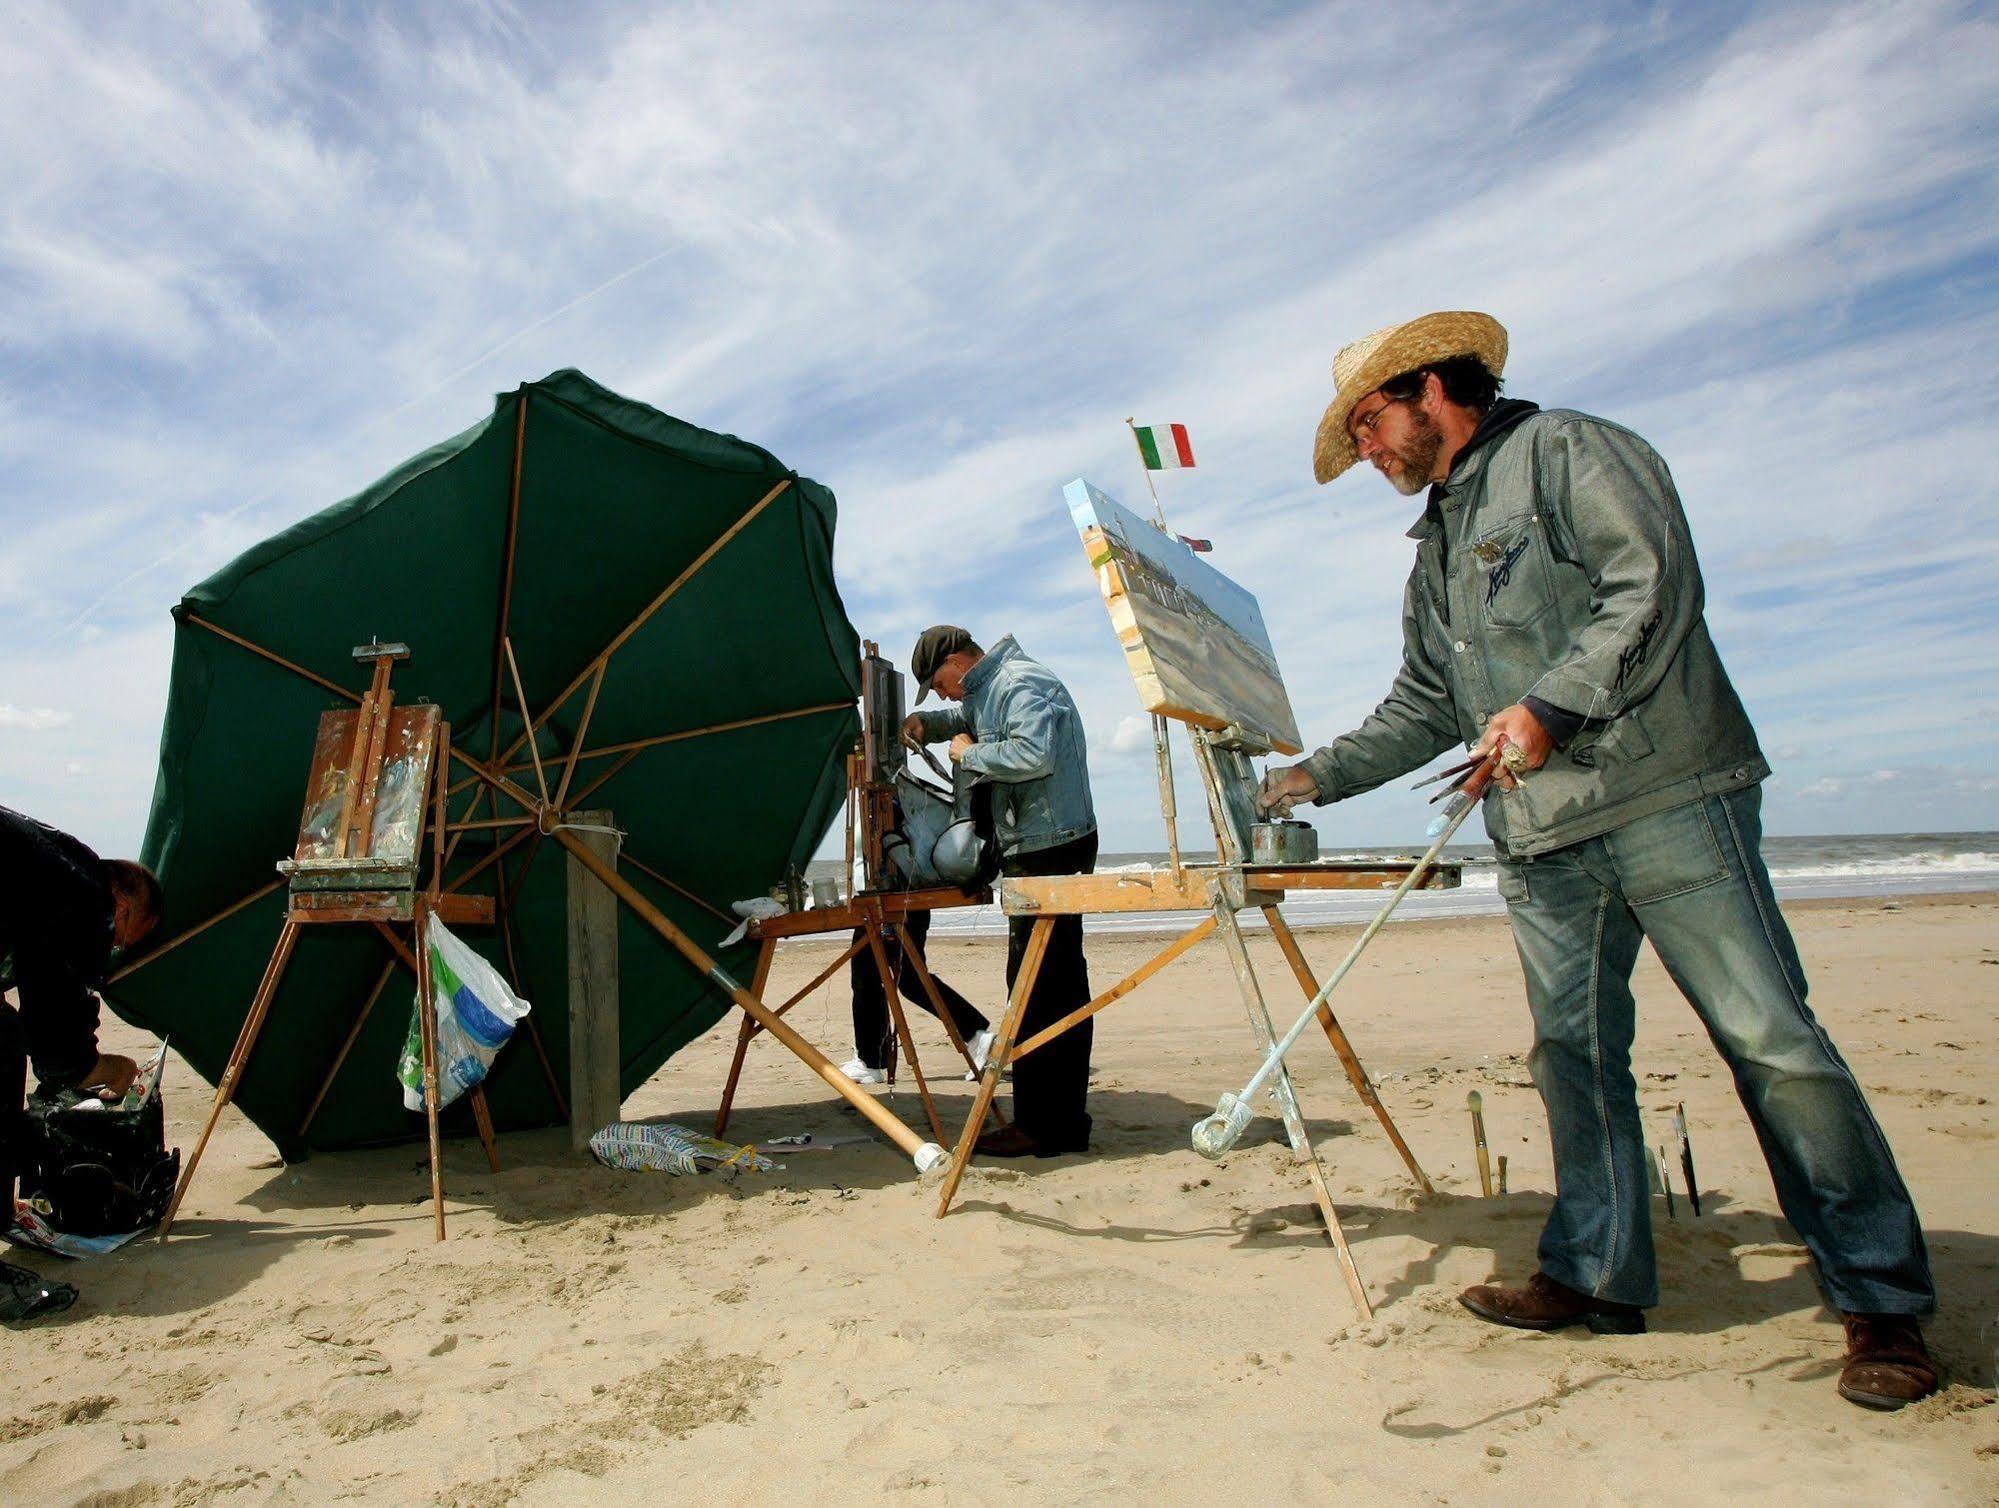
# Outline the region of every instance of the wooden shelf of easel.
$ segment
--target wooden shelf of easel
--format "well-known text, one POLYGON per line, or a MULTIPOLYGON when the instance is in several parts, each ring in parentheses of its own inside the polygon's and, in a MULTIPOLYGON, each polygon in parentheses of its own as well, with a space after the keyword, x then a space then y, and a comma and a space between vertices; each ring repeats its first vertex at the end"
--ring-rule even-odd
MULTIPOLYGON (((1000 897, 1003 910, 1010 915, 1042 915, 1194 911, 1210 909, 1220 899, 1237 911, 1276 903, 1290 890, 1346 890, 1393 889, 1409 873, 1410 863, 1385 861, 1278 866, 1186 865, 1179 869, 1010 878, 1001 882, 1000 897)), ((1419 889, 1454 888, 1460 881, 1456 866, 1441 866, 1426 877, 1419 889)))
POLYGON ((877 907, 884 917, 892 920, 912 913, 990 904, 994 894, 988 889, 966 890, 955 887, 936 887, 911 891, 862 892, 839 906, 822 907, 750 921, 746 934, 751 940, 762 941, 849 931, 865 924, 877 907))

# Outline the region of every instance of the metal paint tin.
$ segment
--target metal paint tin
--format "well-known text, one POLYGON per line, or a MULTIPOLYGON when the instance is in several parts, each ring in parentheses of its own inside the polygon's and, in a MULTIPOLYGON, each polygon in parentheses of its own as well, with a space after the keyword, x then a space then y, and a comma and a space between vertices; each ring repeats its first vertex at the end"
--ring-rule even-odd
POLYGON ((1310 823, 1294 820, 1257 823, 1251 828, 1251 855, 1253 863, 1269 865, 1303 864, 1316 862, 1319 856, 1319 842, 1316 830, 1310 823))

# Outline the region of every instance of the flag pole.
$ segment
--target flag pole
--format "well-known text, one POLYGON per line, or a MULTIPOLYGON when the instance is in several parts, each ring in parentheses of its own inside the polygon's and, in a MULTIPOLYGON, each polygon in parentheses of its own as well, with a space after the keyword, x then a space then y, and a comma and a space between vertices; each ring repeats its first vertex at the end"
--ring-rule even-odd
MULTIPOLYGON (((1172 768, 1167 718, 1155 712, 1152 716, 1156 766, 1162 814, 1165 826, 1170 864, 1176 888, 1183 885, 1183 864, 1177 834, 1177 800, 1172 768)), ((1133 415, 1125 420, 1140 458, 1141 466, 1155 510, 1155 525, 1163 533, 1170 534, 1142 445, 1139 441, 1133 415)))
POLYGON ((1145 478, 1155 511, 1155 526, 1163 532, 1170 533, 1151 473, 1151 468, 1146 461, 1143 446, 1138 439, 1134 418, 1128 415, 1125 421, 1140 459, 1142 473, 1145 478))

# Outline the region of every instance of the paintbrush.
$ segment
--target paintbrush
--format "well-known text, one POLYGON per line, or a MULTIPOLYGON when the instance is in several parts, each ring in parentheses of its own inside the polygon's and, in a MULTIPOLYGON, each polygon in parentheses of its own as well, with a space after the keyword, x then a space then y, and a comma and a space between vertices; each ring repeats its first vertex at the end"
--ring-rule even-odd
POLYGON ((1492 1173, 1482 1112, 1482 1097, 1479 1091, 1474 1090, 1469 1093, 1467 1102, 1471 1115, 1474 1133, 1476 1156, 1483 1196, 1489 1198, 1493 1195, 1492 1173))
POLYGON ((1502 1153, 1497 1160, 1497 1181, 1499 1194, 1503 1196, 1508 1193, 1508 1157, 1502 1153))
POLYGON ((1659 1189, 1664 1195, 1668 1208, 1669 1218, 1676 1220, 1677 1214, 1675 1200, 1668 1175, 1665 1149, 1662 1147, 1657 1150, 1657 1160, 1653 1170, 1659 1189))
POLYGON ((1499 748, 1495 749, 1483 758, 1469 776, 1452 790, 1450 799, 1429 825, 1425 835, 1433 839, 1441 835, 1481 797, 1500 765, 1499 748))
POLYGON ((1675 1131, 1679 1138, 1681 1167, 1685 1178, 1688 1197, 1693 1214, 1698 1219, 1701 1215, 1701 1206, 1684 1109, 1681 1103, 1676 1109, 1673 1120, 1675 1131))
POLYGON ((1479 756, 1459 764, 1445 769, 1414 783, 1410 789, 1419 789, 1454 776, 1464 775, 1477 767, 1483 761, 1479 756))

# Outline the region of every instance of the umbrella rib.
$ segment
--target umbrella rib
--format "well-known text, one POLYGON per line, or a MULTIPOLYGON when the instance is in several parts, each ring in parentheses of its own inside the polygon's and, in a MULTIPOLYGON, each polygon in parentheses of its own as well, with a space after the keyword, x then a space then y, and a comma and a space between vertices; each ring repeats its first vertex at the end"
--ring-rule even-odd
MULTIPOLYGON (((533 797, 453 744, 449 752, 451 756, 473 772, 475 778, 514 801, 526 811, 538 813, 540 809, 533 797)), ((538 820, 535 825, 511 836, 446 887, 445 891, 455 893, 480 873, 540 831, 538 820)), ((634 751, 576 794, 575 800, 579 802, 612 779, 637 756, 634 751)))
POLYGON ((525 427, 528 403, 527 389, 523 386, 518 401, 509 492, 508 522, 504 541, 501 587, 492 678, 489 761, 498 754, 500 738, 499 722, 503 690, 503 657, 508 651, 511 604, 517 543, 525 427))
MULTIPOLYGON (((478 760, 456 748, 452 748, 452 758, 459 761, 509 798, 530 807, 534 806, 534 797, 496 770, 492 770, 478 760)), ((681 884, 668 879, 657 869, 623 852, 619 856, 642 874, 647 874, 680 896, 685 896, 706 912, 721 922, 734 922, 735 918, 723 910, 720 910, 681 884)), ((480 862, 480 869, 489 864, 523 840, 532 836, 532 832, 521 832, 511 837, 480 862)), ((618 770, 610 770, 592 786, 578 793, 576 800, 581 800, 591 792, 618 773, 618 770)), ((471 879, 476 870, 458 877, 463 882, 471 879)), ((623 769, 629 759, 619 763, 623 769)), ((536 826, 533 832, 540 832, 540 826, 536 826)), ((559 819, 557 826, 562 826, 559 819)))
MULTIPOLYGON (((530 714, 510 638, 503 642, 506 660, 524 721, 530 714)), ((544 808, 549 804, 548 788, 539 754, 538 737, 530 737, 529 749, 533 759, 533 769, 544 808)))
POLYGON ((360 695, 339 685, 252 641, 219 626, 195 613, 184 614, 181 621, 191 623, 280 666, 358 705, 363 699, 360 695))
POLYGON ((719 920, 733 925, 741 919, 727 914, 704 899, 637 858, 621 846, 619 858, 657 882, 704 909, 719 920))
POLYGON ((238 900, 194 926, 155 947, 110 975, 106 982, 107 986, 115 984, 201 933, 283 886, 286 880, 281 876, 238 900))
POLYGON ((511 759, 520 746, 582 686, 587 679, 637 632, 654 614, 792 484, 792 478, 788 476, 774 486, 714 541, 600 651, 527 729, 513 740, 499 758, 501 763, 511 759))
POLYGON ((580 721, 575 732, 553 803, 558 810, 563 809, 565 799, 581 754, 589 725, 603 681, 608 662, 599 663, 593 678, 580 721))
MULTIPOLYGON (((674 742, 823 713, 851 709, 851 700, 821 704, 743 719, 720 723, 582 751, 573 756, 577 761, 590 760, 618 753, 636 752, 674 742)), ((525 772, 531 765, 509 766, 505 773, 525 772)))

